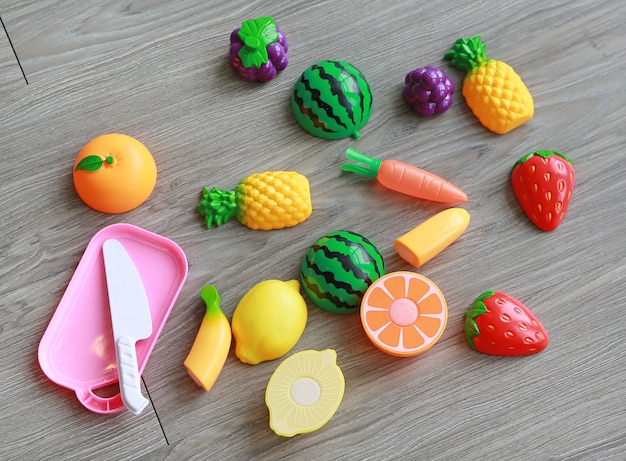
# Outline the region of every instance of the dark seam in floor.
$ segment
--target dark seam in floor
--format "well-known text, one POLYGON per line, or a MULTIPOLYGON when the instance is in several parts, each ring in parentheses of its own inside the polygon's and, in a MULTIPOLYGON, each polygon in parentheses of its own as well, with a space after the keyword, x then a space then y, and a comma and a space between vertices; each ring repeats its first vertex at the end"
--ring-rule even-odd
POLYGON ((154 409, 156 417, 164 437, 165 441, 168 446, 170 445, 166 434, 157 411, 155 407, 146 384, 144 379, 142 376, 142 380, 146 389, 146 394, 147 392, 150 401, 154 409))
POLYGON ((25 74, 25 73, 18 56, 12 42, 1 16, 0 17, 0 22, 9 42, 10 45, 14 55, 16 59, 23 76, 27 86, 29 83, 25 74))

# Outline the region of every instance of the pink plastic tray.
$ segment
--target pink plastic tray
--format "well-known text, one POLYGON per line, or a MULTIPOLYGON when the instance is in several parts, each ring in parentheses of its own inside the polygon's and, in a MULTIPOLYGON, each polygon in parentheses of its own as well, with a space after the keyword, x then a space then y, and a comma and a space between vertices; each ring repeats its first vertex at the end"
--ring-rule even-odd
POLYGON ((113 224, 97 232, 89 243, 41 340, 38 353, 39 363, 43 371, 53 382, 75 391, 79 401, 88 409, 97 413, 108 414, 117 412, 125 408, 119 393, 110 397, 96 395, 94 391, 118 383, 118 376, 102 251, 102 243, 111 237, 119 240, 125 248, 133 261, 142 279, 149 303, 152 317, 153 333, 149 338, 137 342, 136 347, 139 372, 142 372, 184 283, 188 269, 186 256, 180 247, 171 240, 129 224, 113 224))

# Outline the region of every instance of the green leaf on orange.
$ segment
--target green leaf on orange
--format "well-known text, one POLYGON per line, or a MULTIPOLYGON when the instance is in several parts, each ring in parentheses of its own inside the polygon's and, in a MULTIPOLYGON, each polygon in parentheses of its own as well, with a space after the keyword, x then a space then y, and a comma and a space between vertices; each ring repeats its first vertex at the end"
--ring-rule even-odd
POLYGON ((80 170, 92 172, 97 170, 101 168, 104 162, 104 160, 101 156, 97 155, 89 155, 82 159, 76 166, 75 170, 80 170))

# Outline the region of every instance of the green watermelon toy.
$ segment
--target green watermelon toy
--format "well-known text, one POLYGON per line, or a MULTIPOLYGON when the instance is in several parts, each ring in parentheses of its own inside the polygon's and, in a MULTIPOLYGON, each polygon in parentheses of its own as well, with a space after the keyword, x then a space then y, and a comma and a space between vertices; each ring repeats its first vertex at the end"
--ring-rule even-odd
POLYGON ((369 239, 362 235, 354 232, 340 230, 326 235, 317 240, 307 251, 302 261, 300 274, 303 289, 312 302, 330 312, 344 314, 358 312, 365 292, 371 284, 386 273, 383 257, 378 249, 369 239))
POLYGON ((305 70, 295 85, 291 100, 292 110, 297 121, 306 131, 315 136, 328 139, 339 139, 351 136, 357 139, 360 135, 359 131, 369 119, 373 106, 373 98, 370 86, 366 78, 358 69, 346 62, 338 60, 327 60, 316 63, 305 70))

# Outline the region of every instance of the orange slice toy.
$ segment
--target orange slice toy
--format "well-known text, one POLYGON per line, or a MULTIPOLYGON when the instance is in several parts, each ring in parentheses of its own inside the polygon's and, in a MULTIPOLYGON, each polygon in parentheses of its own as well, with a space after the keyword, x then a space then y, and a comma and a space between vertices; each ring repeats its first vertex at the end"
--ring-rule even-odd
POLYGON ((363 327, 367 335, 374 345, 388 354, 401 357, 413 356, 424 352, 433 346, 441 336, 446 326, 448 313, 445 299, 439 288, 429 279, 421 275, 407 271, 396 271, 388 274, 380 278, 370 286, 363 297, 360 313, 363 327))

